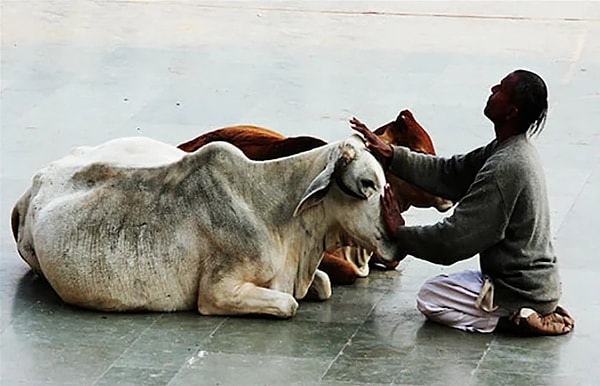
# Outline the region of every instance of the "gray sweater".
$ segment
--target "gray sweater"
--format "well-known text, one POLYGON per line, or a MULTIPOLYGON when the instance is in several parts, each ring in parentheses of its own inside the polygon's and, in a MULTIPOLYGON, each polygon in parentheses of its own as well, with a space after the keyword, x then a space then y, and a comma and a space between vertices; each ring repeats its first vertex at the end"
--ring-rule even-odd
POLYGON ((438 264, 449 265, 479 254, 481 271, 492 279, 495 289, 495 303, 511 311, 524 307, 532 308, 543 314, 553 311, 557 304, 561 293, 561 287, 556 260, 551 241, 550 216, 544 175, 537 151, 525 135, 517 135, 499 144, 495 140, 486 146, 474 150, 467 154, 454 156, 448 159, 416 153, 402 147, 395 147, 390 172, 432 193, 456 201, 457 205, 452 215, 433 225, 399 227, 398 232, 399 243, 406 248, 408 254, 438 264))

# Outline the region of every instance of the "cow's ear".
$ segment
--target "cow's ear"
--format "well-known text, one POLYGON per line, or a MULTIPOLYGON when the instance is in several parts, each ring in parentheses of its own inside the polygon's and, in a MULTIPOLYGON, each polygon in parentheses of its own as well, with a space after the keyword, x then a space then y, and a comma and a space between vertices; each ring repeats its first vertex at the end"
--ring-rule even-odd
POLYGON ((293 214, 294 217, 298 215, 303 211, 311 207, 316 205, 323 200, 330 186, 335 168, 332 163, 328 163, 327 167, 311 182, 302 197, 293 214))

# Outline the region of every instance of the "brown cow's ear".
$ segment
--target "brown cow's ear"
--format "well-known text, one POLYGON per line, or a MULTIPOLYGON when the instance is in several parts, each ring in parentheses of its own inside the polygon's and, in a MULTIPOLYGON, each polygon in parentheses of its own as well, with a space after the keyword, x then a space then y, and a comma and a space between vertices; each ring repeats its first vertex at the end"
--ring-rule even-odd
POLYGON ((394 129, 400 131, 400 130, 404 131, 408 130, 408 126, 406 120, 407 119, 402 117, 405 117, 404 112, 401 112, 397 117, 395 122, 394 129))
POLYGON ((406 109, 399 113, 398 119, 402 119, 403 121, 407 123, 410 122, 415 122, 416 124, 416 121, 413 114, 410 110, 406 109))
POLYGON ((420 126, 416 121, 411 111, 407 109, 401 111, 398 116, 396 120, 396 121, 400 126, 403 129, 407 130, 410 124, 414 124, 420 126))

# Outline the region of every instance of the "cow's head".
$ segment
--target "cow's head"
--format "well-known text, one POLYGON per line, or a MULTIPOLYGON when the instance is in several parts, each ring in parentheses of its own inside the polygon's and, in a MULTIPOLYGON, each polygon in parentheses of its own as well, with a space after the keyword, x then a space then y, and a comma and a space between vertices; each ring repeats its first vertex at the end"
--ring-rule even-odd
POLYGON ((326 167, 309 185, 296 208, 294 215, 296 216, 308 208, 321 203, 325 205, 328 218, 322 220, 333 222, 338 232, 348 239, 347 245, 357 245, 380 254, 390 260, 396 258, 396 245, 391 241, 382 217, 382 210, 381 197, 386 181, 384 172, 380 164, 366 148, 361 138, 356 134, 348 139, 339 143, 332 151, 326 167))
MULTIPOLYGON (((435 155, 435 149, 432 141, 430 137, 423 127, 416 121, 412 113, 408 110, 404 110, 398 116, 396 120, 378 128, 374 132, 385 142, 389 144, 404 146, 421 153, 435 155)), ((428 207, 434 207, 439 211, 444 212, 451 208, 453 204, 452 202, 443 198, 432 195, 394 176, 388 174, 388 180, 399 203, 401 211, 405 211, 411 206, 427 208, 428 207)))

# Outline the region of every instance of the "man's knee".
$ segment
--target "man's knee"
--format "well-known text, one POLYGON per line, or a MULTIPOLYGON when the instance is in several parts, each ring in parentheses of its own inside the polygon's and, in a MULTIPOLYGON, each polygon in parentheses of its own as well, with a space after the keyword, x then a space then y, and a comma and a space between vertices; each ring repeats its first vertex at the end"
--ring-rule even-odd
POLYGON ((435 277, 426 281, 419 290, 416 297, 417 309, 426 316, 432 318, 435 314, 448 308, 444 300, 443 290, 440 286, 440 277, 435 277))

